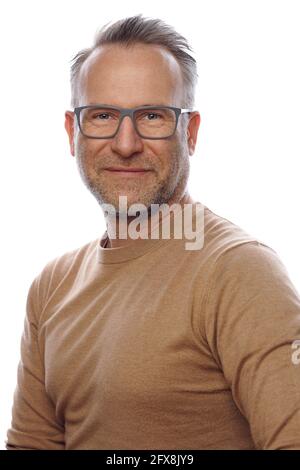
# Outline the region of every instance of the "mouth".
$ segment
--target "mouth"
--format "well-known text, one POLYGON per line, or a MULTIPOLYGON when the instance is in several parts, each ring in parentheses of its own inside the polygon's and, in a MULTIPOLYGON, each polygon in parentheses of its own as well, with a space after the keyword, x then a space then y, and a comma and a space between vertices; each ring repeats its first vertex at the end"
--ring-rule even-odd
POLYGON ((134 177, 138 177, 143 176, 150 173, 152 170, 147 169, 143 168, 138 168, 134 167, 130 168, 114 167, 107 167, 109 168, 104 168, 104 171, 109 173, 109 174, 117 176, 134 177))

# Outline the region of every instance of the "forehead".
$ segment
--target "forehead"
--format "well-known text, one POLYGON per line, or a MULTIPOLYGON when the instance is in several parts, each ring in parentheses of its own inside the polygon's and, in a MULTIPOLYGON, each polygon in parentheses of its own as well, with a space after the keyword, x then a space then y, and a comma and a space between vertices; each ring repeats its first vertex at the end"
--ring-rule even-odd
POLYGON ((97 102, 115 104, 121 104, 125 106, 135 106, 147 104, 179 104, 183 85, 181 70, 177 61, 171 53, 161 46, 153 45, 136 44, 129 47, 114 44, 112 45, 105 45, 93 51, 83 64, 79 74, 78 87, 79 102, 86 104, 97 102))

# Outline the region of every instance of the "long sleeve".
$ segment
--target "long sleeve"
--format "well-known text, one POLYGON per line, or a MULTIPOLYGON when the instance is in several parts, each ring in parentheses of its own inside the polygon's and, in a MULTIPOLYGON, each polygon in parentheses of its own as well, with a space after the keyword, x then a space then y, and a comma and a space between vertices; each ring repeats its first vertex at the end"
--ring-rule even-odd
POLYGON ((249 423, 253 440, 257 449, 300 449, 300 364, 296 359, 295 348, 300 337, 300 296, 290 280, 287 270, 274 250, 260 242, 253 242, 229 249, 215 265, 207 298, 205 324, 207 340, 214 356, 231 388, 234 401, 249 423))
POLYGON ((11 426, 7 432, 7 439, 5 443, 7 450, 43 450, 47 449, 52 450, 64 450, 64 430, 63 423, 58 423, 55 414, 55 408, 45 390, 45 373, 42 358, 40 354, 38 342, 38 303, 37 299, 38 283, 37 278, 32 282, 27 296, 26 313, 24 324, 24 328, 21 340, 21 356, 18 367, 17 376, 17 384, 14 395, 11 426))

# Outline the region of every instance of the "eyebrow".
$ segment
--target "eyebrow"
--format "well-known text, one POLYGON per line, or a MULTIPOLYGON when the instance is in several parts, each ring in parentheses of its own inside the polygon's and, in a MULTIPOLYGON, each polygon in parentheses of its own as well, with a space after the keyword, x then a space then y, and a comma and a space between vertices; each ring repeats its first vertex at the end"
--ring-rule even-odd
MULTIPOLYGON (((92 102, 92 103, 87 104, 90 106, 95 106, 99 105, 111 107, 113 107, 116 105, 109 104, 92 102)), ((135 107, 151 106, 155 107, 160 106, 166 106, 160 103, 161 104, 156 104, 150 103, 152 104, 143 104, 135 107)), ((116 107, 118 107, 117 105, 116 107)))

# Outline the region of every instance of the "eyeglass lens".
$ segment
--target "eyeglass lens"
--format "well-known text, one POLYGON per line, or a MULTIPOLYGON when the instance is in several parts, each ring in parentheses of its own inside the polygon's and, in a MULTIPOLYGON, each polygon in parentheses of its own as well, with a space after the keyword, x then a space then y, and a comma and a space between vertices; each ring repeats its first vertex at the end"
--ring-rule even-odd
MULTIPOLYGON (((139 133, 144 137, 151 137, 162 138, 170 136, 174 133, 176 125, 176 115, 175 110, 163 108, 155 108, 151 109, 141 109, 134 112, 134 120, 139 133)), ((118 127, 120 119, 120 111, 113 108, 87 108, 81 109, 80 116, 80 123, 82 131, 86 136, 107 138, 114 135, 118 127)))

